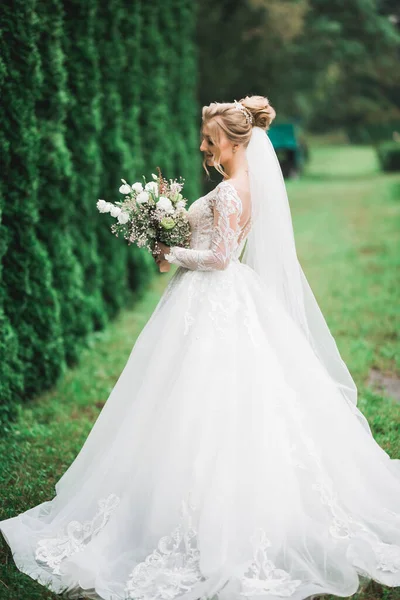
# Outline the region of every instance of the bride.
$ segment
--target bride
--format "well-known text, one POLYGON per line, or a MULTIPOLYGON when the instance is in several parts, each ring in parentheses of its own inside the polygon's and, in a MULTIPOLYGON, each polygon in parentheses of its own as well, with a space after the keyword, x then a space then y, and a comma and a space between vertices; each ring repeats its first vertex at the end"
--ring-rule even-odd
POLYGON ((373 438, 367 421, 357 407, 357 390, 297 260, 289 206, 280 167, 266 131, 275 114, 266 97, 251 96, 234 103, 213 103, 203 108, 202 145, 206 164, 223 173, 223 181, 190 206, 191 248, 159 246, 156 261, 166 260, 179 266, 135 344, 124 369, 77 458, 56 484, 56 497, 0 523, 18 568, 55 592, 74 598, 99 598, 107 600, 277 600, 283 598, 303 600, 311 595, 330 594, 343 597, 355 594, 362 581, 373 579, 387 586, 400 586, 400 461, 391 459, 373 438))

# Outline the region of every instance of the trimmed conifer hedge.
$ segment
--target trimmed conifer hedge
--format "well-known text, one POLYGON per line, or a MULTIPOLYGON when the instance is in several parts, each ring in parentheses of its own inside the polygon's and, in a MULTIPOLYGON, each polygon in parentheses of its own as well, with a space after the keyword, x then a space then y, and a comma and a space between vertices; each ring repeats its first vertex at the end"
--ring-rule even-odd
POLYGON ((15 0, 12 6, 0 4, 0 94, 0 149, 4 158, 0 178, 0 423, 4 426, 21 400, 28 400, 52 385, 67 366, 76 363, 91 331, 102 328, 136 294, 157 270, 153 260, 145 250, 130 246, 110 233, 111 217, 99 214, 96 208, 97 199, 117 200, 121 176, 131 183, 143 174, 149 178, 158 165, 167 177, 183 176, 186 180, 186 195, 190 198, 198 197, 200 189, 200 163, 197 146, 200 115, 196 91, 195 4, 188 0, 157 0, 153 2, 120 0, 15 0))
POLYGON ((382 143, 378 145, 376 149, 381 168, 385 172, 400 172, 400 141, 389 140, 382 143))

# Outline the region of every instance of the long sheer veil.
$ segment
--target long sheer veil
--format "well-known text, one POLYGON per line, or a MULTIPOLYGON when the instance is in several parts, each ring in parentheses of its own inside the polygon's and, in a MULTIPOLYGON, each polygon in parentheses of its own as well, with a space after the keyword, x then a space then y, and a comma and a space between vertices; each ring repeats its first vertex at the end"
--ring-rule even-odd
POLYGON ((271 141, 263 129, 255 126, 246 150, 249 173, 252 208, 252 225, 242 257, 242 261, 256 271, 270 291, 283 306, 307 338, 315 353, 358 418, 370 433, 368 422, 356 407, 357 403, 357 388, 347 367, 341 357, 337 346, 298 260, 295 244, 291 214, 285 184, 280 165, 271 141))

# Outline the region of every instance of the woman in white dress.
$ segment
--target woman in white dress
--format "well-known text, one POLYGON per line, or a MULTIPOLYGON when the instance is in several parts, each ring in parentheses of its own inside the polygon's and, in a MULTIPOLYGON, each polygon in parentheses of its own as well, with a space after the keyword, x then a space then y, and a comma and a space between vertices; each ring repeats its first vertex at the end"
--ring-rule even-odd
POLYGON ((124 369, 77 458, 56 485, 56 497, 0 524, 18 568, 57 593, 64 591, 68 597, 101 598, 107 600, 277 600, 283 598, 302 600, 316 594, 353 595, 364 580, 373 579, 390 587, 400 586, 400 461, 391 459, 373 438, 366 419, 357 408, 357 391, 297 260, 288 200, 280 168, 266 131, 275 113, 265 97, 254 96, 230 103, 214 103, 203 108, 202 149, 206 162, 222 172, 225 180, 190 206, 191 248, 159 246, 159 258, 179 265, 152 315, 135 344, 124 369))

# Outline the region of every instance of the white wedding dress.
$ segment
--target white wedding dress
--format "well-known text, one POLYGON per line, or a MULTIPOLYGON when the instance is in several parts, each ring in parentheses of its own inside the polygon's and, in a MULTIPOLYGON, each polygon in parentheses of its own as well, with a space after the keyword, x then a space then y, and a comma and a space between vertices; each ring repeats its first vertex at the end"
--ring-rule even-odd
POLYGON ((389 586, 400 586, 400 460, 392 460, 375 441, 361 412, 343 398, 300 330, 251 267, 239 261, 252 222, 239 224, 242 210, 240 196, 228 180, 190 205, 191 249, 172 248, 167 260, 179 265, 151 317, 138 338, 125 367, 79 455, 56 485, 56 497, 0 524, 18 568, 56 592, 67 591, 67 595, 112 600, 195 600, 215 597, 221 600, 301 600, 318 593, 346 596, 354 594, 365 576, 389 586))

